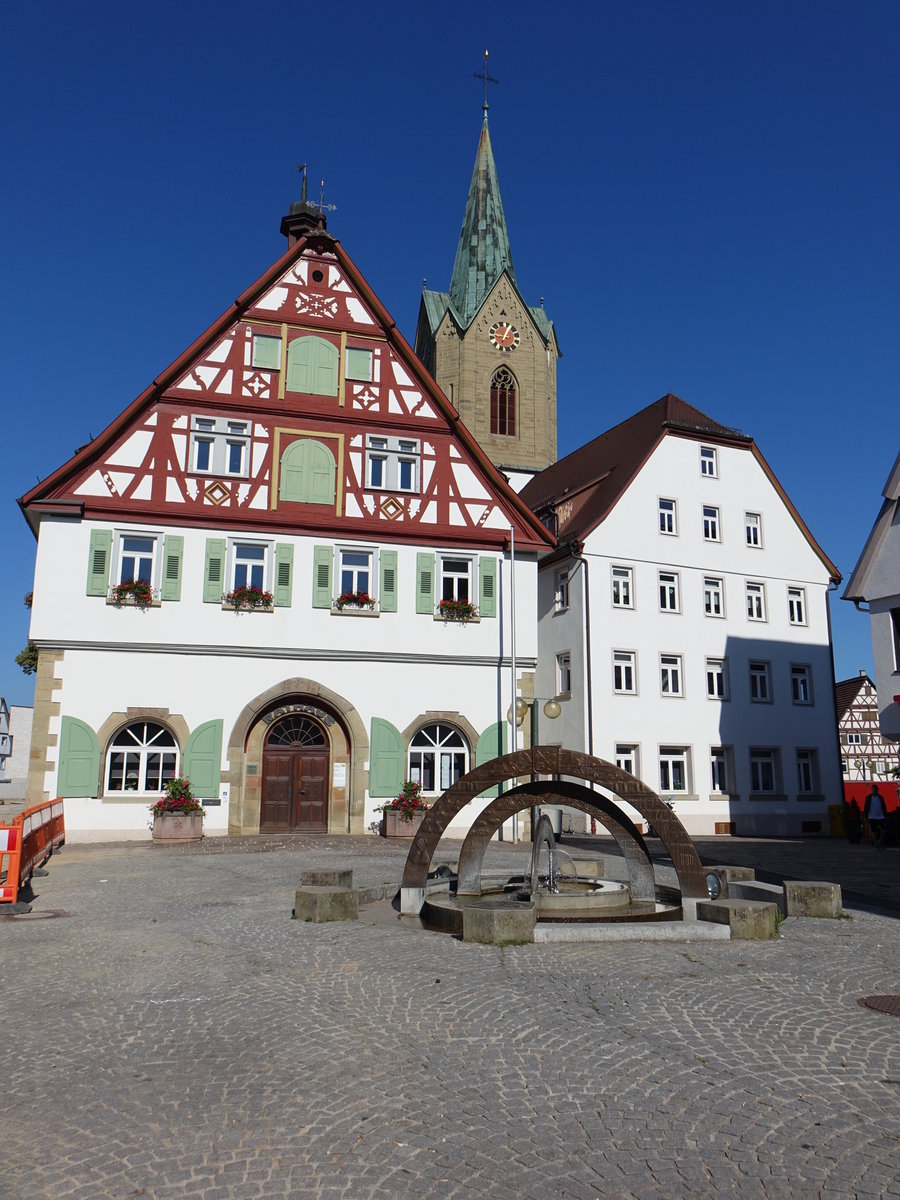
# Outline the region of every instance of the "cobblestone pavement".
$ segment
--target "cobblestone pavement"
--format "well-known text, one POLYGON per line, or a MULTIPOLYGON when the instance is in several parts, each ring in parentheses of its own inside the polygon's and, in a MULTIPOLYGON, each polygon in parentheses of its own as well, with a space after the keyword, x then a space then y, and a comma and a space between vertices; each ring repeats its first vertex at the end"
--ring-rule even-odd
MULTIPOLYGON (((257 839, 251 848, 219 838, 189 852, 138 844, 68 847, 51 861, 29 916, 1 920, 0 1195, 4 1200, 244 1200, 289 1197, 359 1200, 427 1197, 512 1200, 705 1197, 773 1200, 900 1196, 900 1019, 860 1008, 859 996, 900 992, 900 919, 859 910, 842 921, 785 921, 777 942, 486 947, 412 929, 385 903, 365 907, 356 923, 317 925, 289 920, 302 867, 352 865, 357 886, 398 882, 406 849, 378 839, 257 839)), ((494 846, 486 865, 524 862, 527 848, 494 846)))

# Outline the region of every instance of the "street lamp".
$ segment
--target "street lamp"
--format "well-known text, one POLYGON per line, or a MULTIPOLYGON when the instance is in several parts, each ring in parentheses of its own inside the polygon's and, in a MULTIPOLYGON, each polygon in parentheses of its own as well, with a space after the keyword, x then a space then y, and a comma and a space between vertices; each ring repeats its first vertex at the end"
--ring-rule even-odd
MULTIPOLYGON (((556 698, 534 697, 529 701, 517 696, 515 703, 515 725, 516 729, 522 726, 530 709, 531 715, 531 735, 530 739, 532 748, 539 743, 539 719, 537 705, 543 700, 542 712, 549 720, 556 720, 561 714, 562 710, 561 706, 556 698)), ((540 809, 536 806, 532 806, 530 810, 531 836, 533 837, 540 809)), ((512 725, 514 720, 512 704, 507 711, 507 721, 512 725)), ((531 780, 535 781, 535 775, 532 771, 531 780)))

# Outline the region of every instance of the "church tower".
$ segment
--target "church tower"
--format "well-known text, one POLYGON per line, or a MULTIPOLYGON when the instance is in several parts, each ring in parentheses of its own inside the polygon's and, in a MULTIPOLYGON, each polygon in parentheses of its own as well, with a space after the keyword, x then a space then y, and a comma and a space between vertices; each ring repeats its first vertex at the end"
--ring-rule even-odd
POLYGON ((449 292, 423 290, 414 348, 488 456, 518 490, 534 474, 557 460, 556 365, 560 353, 554 328, 542 305, 527 305, 517 285, 488 126, 488 104, 484 103, 484 115, 449 292))

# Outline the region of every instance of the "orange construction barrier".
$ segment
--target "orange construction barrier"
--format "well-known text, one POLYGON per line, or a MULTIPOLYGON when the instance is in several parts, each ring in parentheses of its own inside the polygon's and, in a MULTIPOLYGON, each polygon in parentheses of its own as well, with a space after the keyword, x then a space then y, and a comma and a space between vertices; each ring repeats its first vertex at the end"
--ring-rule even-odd
POLYGON ((17 901, 19 891, 29 883, 34 869, 47 861, 55 848, 65 843, 63 800, 57 799, 33 807, 20 814, 9 824, 0 824, 0 903, 17 901))

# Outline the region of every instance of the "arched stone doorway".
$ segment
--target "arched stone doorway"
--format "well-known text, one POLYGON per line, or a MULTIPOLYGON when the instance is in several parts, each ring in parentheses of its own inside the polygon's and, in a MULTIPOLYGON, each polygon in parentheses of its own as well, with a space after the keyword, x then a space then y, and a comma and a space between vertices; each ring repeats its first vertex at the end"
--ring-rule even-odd
POLYGON ((264 741, 260 806, 260 832, 327 832, 330 771, 330 747, 323 723, 311 716, 295 712, 280 716, 269 728, 264 741))
POLYGON ((228 738, 228 756, 229 816, 229 834, 247 834, 301 828, 314 832, 314 827, 332 834, 364 833, 364 803, 369 742, 366 729, 355 707, 340 694, 311 679, 298 677, 283 680, 248 702, 239 715, 228 738), (314 812, 314 790, 308 807, 295 808, 301 790, 311 794, 303 779, 317 790, 320 765, 325 798, 324 829, 321 814, 314 812), (266 762, 268 754, 286 753, 304 760, 311 755, 310 767, 287 763, 266 762), (263 808, 264 780, 277 780, 280 770, 281 780, 266 798, 266 812, 263 808), (316 763, 315 754, 327 755, 327 763, 316 763), (267 766, 271 765, 275 774, 267 776, 267 766), (324 735, 324 746, 318 740, 319 731, 324 735))

